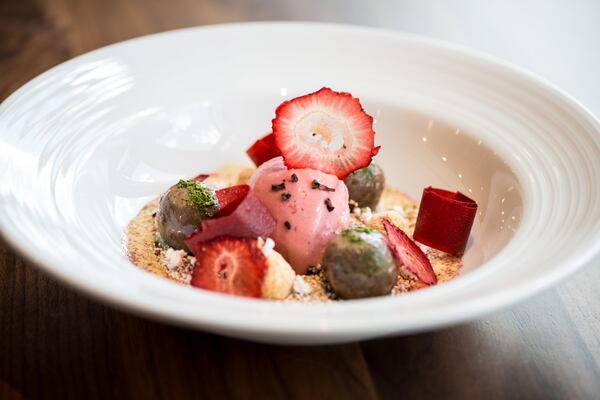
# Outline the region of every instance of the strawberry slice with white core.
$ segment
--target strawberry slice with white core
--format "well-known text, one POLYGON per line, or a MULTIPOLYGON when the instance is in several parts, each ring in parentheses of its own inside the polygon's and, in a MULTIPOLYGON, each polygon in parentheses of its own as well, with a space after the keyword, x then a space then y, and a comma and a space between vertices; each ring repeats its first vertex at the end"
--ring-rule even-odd
POLYGON ((192 276, 191 285, 199 288, 234 295, 250 297, 261 297, 263 283, 268 268, 267 259, 258 244, 257 239, 249 238, 220 237, 200 244, 192 250, 196 256, 197 261, 192 276))
POLYGON ((316 92, 286 101, 276 109, 276 118, 271 122, 276 143, 284 158, 287 168, 310 168, 335 175, 342 179, 355 170, 368 166, 380 148, 374 146, 373 118, 364 111, 358 99, 347 93, 334 91, 328 88, 323 88, 316 92))
POLYGON ((422 282, 428 285, 432 285, 437 283, 437 277, 429 260, 420 248, 398 227, 393 224, 387 219, 383 219, 383 224, 386 231, 388 243, 394 257, 399 261, 422 282))

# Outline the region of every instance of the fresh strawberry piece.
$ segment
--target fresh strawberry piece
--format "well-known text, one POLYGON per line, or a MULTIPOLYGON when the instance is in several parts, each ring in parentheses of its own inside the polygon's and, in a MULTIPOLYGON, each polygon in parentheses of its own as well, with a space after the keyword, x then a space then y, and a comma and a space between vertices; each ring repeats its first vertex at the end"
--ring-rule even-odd
POLYGON ((262 284, 268 267, 267 260, 263 252, 259 247, 256 239, 244 238, 222 237, 210 241, 201 243, 191 249, 196 256, 196 264, 192 276, 191 285, 199 288, 234 295, 249 297, 261 297, 262 284))
POLYGON ((243 201, 247 195, 250 189, 249 185, 244 184, 217 190, 215 193, 217 198, 219 202, 220 207, 218 213, 214 216, 219 217, 230 215, 239 205, 243 201))
POLYGON ((249 157, 250 157, 257 167, 263 163, 271 159, 281 155, 281 153, 275 142, 274 135, 271 133, 266 136, 258 140, 246 151, 249 157))
POLYGON ((263 206, 251 189, 240 204, 228 215, 215 218, 210 218, 203 221, 198 229, 185 240, 186 245, 191 249, 198 246, 198 243, 204 242, 219 236, 247 237, 254 238, 260 237, 265 238, 270 237, 276 226, 275 220, 268 210, 263 206))
POLYGON ((210 175, 208 174, 200 174, 198 175, 191 180, 202 182, 207 179, 210 175))
POLYGON ((383 224, 387 234, 388 244, 396 260, 400 262, 421 281, 426 284, 431 285, 437 283, 437 278, 429 260, 423 252, 401 229, 394 225, 388 219, 383 219, 383 224))
POLYGON ((328 88, 323 88, 319 91, 284 102, 276 109, 276 117, 272 122, 273 133, 276 144, 284 158, 286 166, 290 168, 311 168, 335 175, 342 179, 355 170, 368 166, 379 148, 374 146, 373 118, 364 111, 358 99, 348 93, 335 92, 328 88))

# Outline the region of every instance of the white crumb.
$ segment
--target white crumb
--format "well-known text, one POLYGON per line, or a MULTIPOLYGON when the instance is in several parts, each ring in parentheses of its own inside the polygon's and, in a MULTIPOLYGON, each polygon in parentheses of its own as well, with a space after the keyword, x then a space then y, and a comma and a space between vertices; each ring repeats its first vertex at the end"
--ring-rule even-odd
POLYGON ((270 238, 267 238, 264 242, 263 246, 262 247, 263 255, 264 253, 265 257, 269 257, 270 255, 273 251, 275 246, 275 242, 270 238))
POLYGON ((307 295, 311 293, 312 289, 310 285, 304 280, 302 276, 298 275, 297 275, 294 280, 293 287, 294 292, 300 295, 307 295))
POLYGON ((397 212, 402 214, 402 215, 406 217, 406 213, 404 207, 395 205, 390 208, 390 209, 397 212))
POLYGON ((427 246, 422 244, 415 241, 415 242, 419 248, 423 251, 423 253, 427 254, 429 252, 430 248, 427 246))
POLYGON ((365 224, 368 224, 374 216, 373 212, 370 207, 358 208, 360 207, 355 207, 352 212, 356 218, 360 221, 365 224))
POLYGON ((187 254, 184 250, 175 250, 172 248, 168 248, 164 254, 167 268, 170 270, 174 270, 180 267, 182 263, 183 259, 187 254))
POLYGON ((257 237, 257 244, 265 256, 265 257, 269 258, 269 257, 272 253, 274 251, 275 243, 271 238, 267 238, 266 240, 261 237, 257 237))
MULTIPOLYGON (((401 220, 403 225, 405 226, 409 226, 410 222, 405 210, 401 207, 397 206, 393 206, 390 210, 394 212, 394 217, 401 220)), ((386 213, 383 214, 386 215, 386 213)))
POLYGON ((373 217, 373 213, 370 207, 365 207, 362 211, 362 219, 364 223, 369 223, 373 217))

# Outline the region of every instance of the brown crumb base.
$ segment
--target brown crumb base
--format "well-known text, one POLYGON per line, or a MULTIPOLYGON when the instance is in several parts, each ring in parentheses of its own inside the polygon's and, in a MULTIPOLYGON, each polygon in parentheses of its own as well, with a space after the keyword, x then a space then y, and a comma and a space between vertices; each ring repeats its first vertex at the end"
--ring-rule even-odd
POLYGON ((283 301, 290 302, 300 302, 304 303, 317 302, 326 302, 335 300, 339 300, 337 296, 330 287, 326 279, 322 270, 319 270, 318 272, 301 276, 297 275, 296 279, 302 279, 310 289, 310 292, 306 293, 296 291, 292 289, 292 293, 283 301))
POLYGON ((134 264, 148 271, 164 277, 168 277, 167 269, 162 260, 163 256, 163 250, 156 242, 156 227, 154 215, 158 205, 158 200, 153 200, 144 207, 139 213, 130 223, 127 228, 127 249, 129 260, 134 264))
MULTIPOLYGON (((190 285, 195 259, 192 255, 164 248, 156 239, 157 233, 155 214, 158 203, 157 198, 146 205, 127 227, 127 250, 130 261, 141 268, 158 275, 185 285, 190 285)), ((415 225, 418 212, 418 204, 400 191, 386 187, 382 196, 379 208, 375 210, 355 208, 351 214, 353 225, 365 225, 383 232, 382 219, 387 218, 411 237, 415 225)), ((283 302, 323 302, 340 300, 331 289, 322 269, 317 267, 304 276, 297 276, 292 293, 283 302)), ((431 262, 439 284, 450 280, 457 276, 462 265, 461 259, 430 248, 424 248, 427 256, 431 262)), ((215 186, 229 186, 246 182, 253 170, 247 167, 230 165, 225 167, 208 181, 215 186)), ((418 281, 408 272, 401 269, 395 286, 389 294, 393 296, 427 287, 428 286, 418 281)))

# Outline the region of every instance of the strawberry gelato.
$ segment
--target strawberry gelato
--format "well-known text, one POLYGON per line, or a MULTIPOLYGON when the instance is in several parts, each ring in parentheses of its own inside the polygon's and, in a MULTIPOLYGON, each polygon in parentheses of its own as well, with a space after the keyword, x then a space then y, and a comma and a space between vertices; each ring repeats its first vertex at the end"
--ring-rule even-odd
POLYGON ((325 248, 338 231, 347 227, 350 220, 348 204, 349 197, 347 188, 343 182, 334 175, 311 169, 288 169, 284 164, 282 157, 277 157, 266 162, 259 167, 248 182, 256 196, 276 221, 276 226, 271 236, 276 244, 276 250, 281 253, 298 274, 304 274, 309 266, 315 266, 321 263, 325 248))

